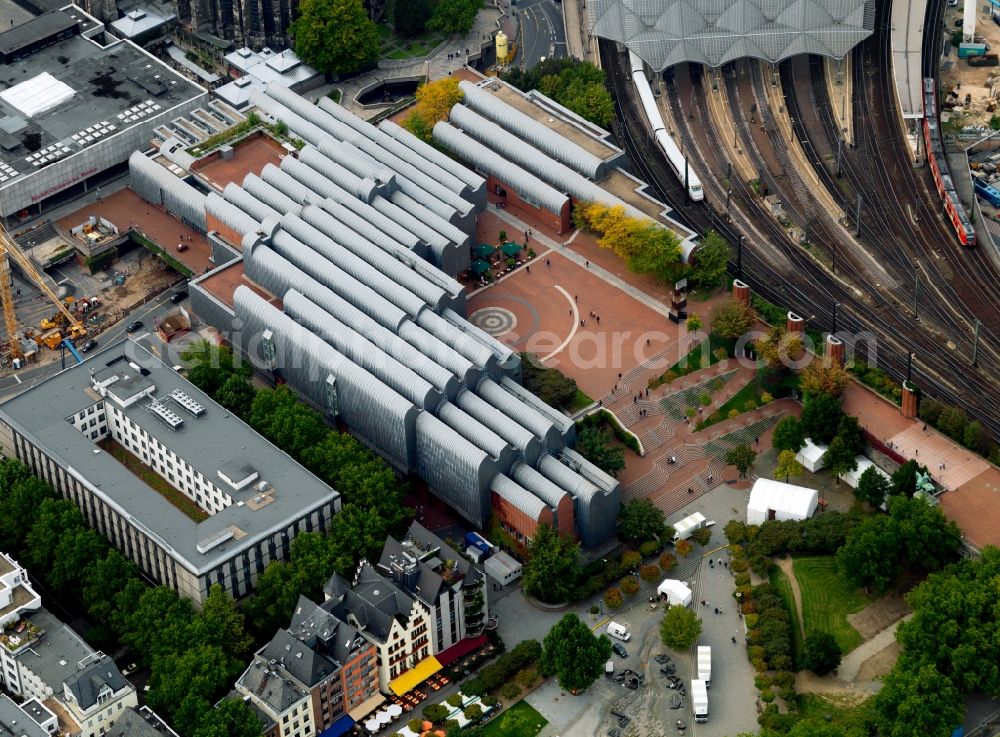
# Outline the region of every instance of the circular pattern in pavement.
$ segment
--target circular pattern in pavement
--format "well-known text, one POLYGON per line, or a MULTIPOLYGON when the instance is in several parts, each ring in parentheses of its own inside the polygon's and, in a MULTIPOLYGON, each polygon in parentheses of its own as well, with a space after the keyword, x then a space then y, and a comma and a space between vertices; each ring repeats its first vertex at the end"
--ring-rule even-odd
POLYGON ((509 310, 494 306, 478 309, 469 317, 472 323, 494 337, 499 337, 513 330, 517 325, 517 318, 514 313, 509 310))

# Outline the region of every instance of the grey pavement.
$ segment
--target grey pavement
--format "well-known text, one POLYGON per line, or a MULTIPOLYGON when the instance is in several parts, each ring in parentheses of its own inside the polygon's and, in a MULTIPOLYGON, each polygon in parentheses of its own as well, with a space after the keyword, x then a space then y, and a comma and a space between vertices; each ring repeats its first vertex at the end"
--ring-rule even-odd
POLYGON ((544 58, 559 58, 567 56, 566 33, 563 17, 553 0, 523 0, 511 11, 519 21, 521 49, 518 54, 521 68, 531 69, 544 58))

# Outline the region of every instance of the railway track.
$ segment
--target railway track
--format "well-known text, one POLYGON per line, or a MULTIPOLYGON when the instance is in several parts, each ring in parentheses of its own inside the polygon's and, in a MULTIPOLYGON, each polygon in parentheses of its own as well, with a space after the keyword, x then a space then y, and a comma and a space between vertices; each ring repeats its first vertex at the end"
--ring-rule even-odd
MULTIPOLYGON (((920 362, 914 366, 914 379, 938 398, 964 407, 994 433, 1000 433, 1000 395, 994 385, 969 372, 954 372, 954 361, 945 348, 919 333, 879 294, 833 277, 823 266, 789 242, 780 226, 762 209, 758 197, 741 181, 732 182, 735 207, 730 225, 705 204, 687 204, 681 187, 653 146, 631 94, 627 74, 623 72, 622 59, 612 44, 601 42, 602 59, 616 104, 619 136, 635 167, 677 211, 677 216, 700 233, 714 227, 735 243, 742 234, 748 237, 743 251, 744 277, 759 294, 806 316, 821 313, 810 321, 817 326, 830 327, 825 312, 834 300, 846 308, 838 320, 839 333, 859 334, 871 329, 882 343, 877 362, 897 379, 906 378, 907 350, 920 351, 920 362), (777 268, 775 264, 786 264, 790 267, 777 268)), ((671 73, 666 76, 667 97, 686 151, 697 151, 703 167, 707 201, 724 202, 727 197, 719 182, 727 169, 712 141, 718 134, 697 96, 702 95, 700 79, 692 79, 686 110, 682 107, 677 87, 671 73), (697 125, 689 125, 686 117, 698 114, 697 125)), ((865 355, 869 347, 857 344, 859 354, 865 355)))

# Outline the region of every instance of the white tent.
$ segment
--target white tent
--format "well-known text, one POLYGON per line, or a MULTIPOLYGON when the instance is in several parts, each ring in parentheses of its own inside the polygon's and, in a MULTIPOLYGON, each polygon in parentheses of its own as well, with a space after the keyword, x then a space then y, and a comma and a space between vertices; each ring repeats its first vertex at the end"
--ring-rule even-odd
POLYGON ((796 460, 806 469, 814 473, 822 469, 825 465, 822 459, 829 446, 819 444, 815 444, 812 440, 807 438, 805 441, 805 446, 796 454, 796 460))
POLYGON ((800 520, 809 518, 816 510, 818 503, 818 491, 769 479, 758 479, 753 485, 747 508, 747 524, 760 524, 768 520, 800 520))
POLYGON ((889 480, 890 475, 874 464, 871 460, 864 456, 858 454, 855 458, 857 465, 855 470, 840 475, 840 479, 853 489, 857 487, 859 481, 862 474, 869 468, 874 467, 877 473, 889 480))
POLYGON ((666 596, 668 601, 671 606, 676 605, 688 606, 692 600, 692 594, 691 590, 684 582, 674 579, 665 579, 658 587, 658 594, 666 596))

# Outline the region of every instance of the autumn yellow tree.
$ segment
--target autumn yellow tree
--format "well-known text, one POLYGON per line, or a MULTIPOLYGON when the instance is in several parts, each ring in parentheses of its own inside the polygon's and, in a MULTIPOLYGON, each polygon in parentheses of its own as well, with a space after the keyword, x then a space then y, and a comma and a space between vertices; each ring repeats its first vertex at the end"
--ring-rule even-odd
POLYGON ((574 214, 574 222, 577 227, 597 233, 599 245, 614 252, 625 261, 633 272, 641 274, 651 274, 667 282, 674 281, 684 272, 685 267, 681 262, 680 243, 673 233, 653 222, 628 215, 623 205, 610 206, 595 202, 582 202, 577 204, 574 214))
POLYGON ((416 91, 416 105, 403 123, 404 127, 422 140, 429 141, 434 125, 438 122, 446 119, 452 107, 463 99, 463 94, 459 86, 458 77, 450 76, 424 83, 416 91))
POLYGON ((841 396, 850 380, 850 375, 838 362, 815 359, 803 368, 800 374, 800 386, 804 394, 814 395, 819 394, 828 394, 835 397, 841 396))

